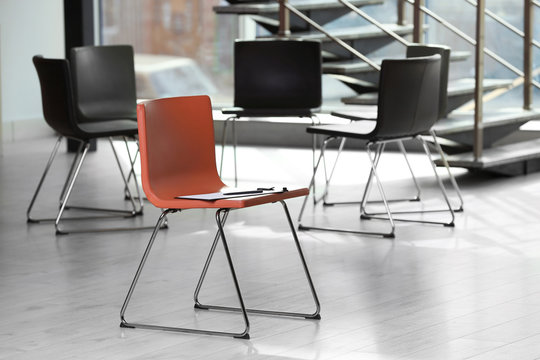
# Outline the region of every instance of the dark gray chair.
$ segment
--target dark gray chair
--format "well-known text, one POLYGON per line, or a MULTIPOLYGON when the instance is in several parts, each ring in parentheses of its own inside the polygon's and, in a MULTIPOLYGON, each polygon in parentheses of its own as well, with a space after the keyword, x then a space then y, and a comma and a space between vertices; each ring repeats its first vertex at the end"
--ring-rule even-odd
POLYGON ((224 124, 222 136, 222 147, 220 175, 223 167, 223 152, 225 143, 227 124, 232 121, 235 174, 235 185, 237 182, 236 157, 236 136, 235 123, 238 118, 299 117, 310 118, 313 125, 315 117, 314 113, 322 104, 322 70, 321 47, 320 42, 312 41, 269 39, 271 40, 236 41, 234 45, 234 108, 222 108, 222 113, 230 116, 224 124))
MULTIPOLYGON (((27 210, 27 222, 54 221, 57 234, 64 234, 70 232, 81 232, 138 229, 134 227, 65 230, 61 226, 62 217, 66 209, 71 208, 94 211, 104 211, 110 216, 134 216, 142 214, 142 207, 137 207, 129 190, 128 184, 112 141, 112 137, 135 137, 137 133, 137 123, 131 119, 92 119, 92 121, 79 121, 73 89, 73 84, 69 61, 64 59, 47 59, 40 56, 34 56, 33 60, 40 82, 44 118, 48 125, 56 131, 59 135, 48 162, 27 210), (131 210, 122 210, 70 206, 68 202, 77 178, 90 146, 90 140, 99 138, 108 138, 111 145, 129 196, 132 208, 131 210), (63 138, 73 139, 80 144, 61 192, 59 210, 55 218, 45 219, 47 218, 38 219, 31 216, 32 209, 63 138)), ((88 69, 90 73, 98 73, 97 69, 88 69)), ((86 218, 102 218, 106 216, 91 216, 86 218)), ((138 183, 135 187, 140 198, 138 183)))
MULTIPOLYGON (((439 88, 439 104, 438 119, 446 117, 447 113, 448 83, 450 57, 451 49, 443 45, 417 44, 410 44, 407 48, 406 54, 407 58, 436 55, 437 54, 441 56, 441 66, 439 88)), ((316 202, 322 201, 325 206, 343 204, 358 203, 357 201, 339 202, 328 200, 329 185, 335 169, 340 154, 346 142, 346 138, 342 138, 334 165, 331 171, 327 172, 325 192, 316 202)), ((458 186, 446 160, 446 156, 437 142, 429 142, 429 145, 433 147, 439 154, 445 165, 454 189, 459 199, 459 205, 454 208, 454 211, 463 211, 463 200, 458 186)), ((406 163, 409 169, 416 191, 415 197, 392 199, 388 201, 420 201, 421 195, 421 191, 417 180, 410 165, 405 148, 402 142, 398 142, 397 144, 404 157, 406 163)), ((332 115, 350 120, 351 122, 358 121, 369 120, 365 115, 354 111, 333 111, 332 115)))
POLYGON ((427 144, 422 135, 432 133, 431 128, 438 119, 439 103, 440 67, 441 62, 440 55, 394 60, 384 60, 381 69, 379 87, 379 92, 376 121, 357 121, 347 125, 334 125, 312 126, 307 128, 308 133, 326 136, 310 185, 310 190, 313 186, 317 170, 329 142, 338 138, 350 138, 364 141, 371 165, 370 173, 361 203, 361 218, 378 218, 377 214, 369 214, 366 210, 367 201, 373 179, 377 185, 385 210, 386 218, 390 224, 390 232, 376 232, 313 226, 308 226, 301 223, 307 200, 305 200, 300 213, 299 220, 301 230, 317 229, 394 237, 395 227, 394 220, 416 221, 426 223, 442 224, 448 226, 454 226, 454 212, 443 184, 436 171, 435 164, 431 161, 433 170, 447 207, 446 211, 450 214, 450 220, 445 222, 433 221, 396 219, 392 214, 377 172, 377 167, 381 155, 386 145, 390 143, 399 143, 405 140, 414 139, 420 141, 428 157, 432 160, 430 151, 427 144), (371 128, 366 131, 366 125, 371 128))

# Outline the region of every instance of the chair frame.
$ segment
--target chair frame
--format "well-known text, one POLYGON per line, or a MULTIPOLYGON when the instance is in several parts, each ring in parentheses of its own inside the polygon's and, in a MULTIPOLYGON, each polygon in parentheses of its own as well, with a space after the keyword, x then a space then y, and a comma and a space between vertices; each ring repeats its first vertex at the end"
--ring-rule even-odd
MULTIPOLYGON (((108 138, 125 187, 126 199, 130 201, 133 210, 113 209, 96 207, 78 206, 68 205, 69 199, 83 163, 90 147, 90 140, 81 141, 80 139, 70 138, 80 143, 69 170, 59 198, 59 210, 57 214, 54 218, 36 218, 32 216, 32 210, 50 169, 58 152, 59 147, 64 137, 62 135, 58 137, 26 212, 27 220, 28 223, 54 222, 56 234, 59 235, 73 233, 100 232, 109 231, 120 231, 146 229, 149 227, 114 227, 116 228, 76 229, 66 230, 62 225, 62 221, 71 220, 81 220, 102 219, 114 217, 134 217, 143 214, 143 203, 138 184, 137 177, 133 176, 137 197, 133 196, 129 188, 129 181, 126 177, 123 170, 116 150, 114 146, 112 138, 108 138), (69 209, 75 209, 109 213, 113 214, 97 216, 87 216, 63 218, 64 212, 69 209), (138 206, 133 199, 139 198, 138 206)), ((128 174, 134 174, 133 163, 129 150, 127 150, 131 166, 128 174)), ((123 139, 127 147, 127 139, 125 136, 123 139)))
MULTIPOLYGON (((389 135, 379 135, 378 131, 379 123, 378 117, 376 127, 371 133, 351 135, 352 138, 357 138, 367 141, 366 150, 370 163, 370 171, 360 203, 361 219, 385 219, 389 221, 390 230, 385 232, 365 231, 327 227, 309 226, 302 223, 302 219, 308 198, 305 199, 300 212, 298 221, 300 230, 323 230, 372 235, 377 235, 391 238, 395 237, 395 221, 404 221, 454 226, 455 214, 443 183, 439 176, 428 144, 422 135, 423 130, 407 130, 412 134, 406 135, 400 135, 393 130, 389 135), (438 212, 448 211, 450 215, 450 221, 430 221, 419 219, 407 219, 394 217, 389 207, 389 202, 406 200, 411 201, 420 200, 420 189, 407 157, 403 142, 408 139, 417 140, 421 143, 424 151, 430 161, 437 182, 448 208, 442 209, 431 209, 427 210, 394 212, 394 214, 438 212), (417 196, 412 199, 403 199, 387 200, 382 183, 377 172, 379 161, 385 148, 388 143, 396 143, 403 154, 417 190, 417 196), (370 213, 366 210, 367 200, 374 180, 385 208, 385 213, 370 213), (377 216, 386 213, 385 217, 377 216)), ((338 157, 343 147, 345 138, 347 138, 347 130, 341 131, 326 129, 321 134, 328 134, 322 146, 319 158, 309 186, 313 193, 314 205, 322 199, 325 203, 328 195, 328 186, 335 168, 335 164, 329 176, 326 165, 325 152, 329 143, 337 138, 342 138, 338 153, 338 157), (321 198, 317 199, 313 187, 321 159, 325 172, 325 190, 321 198)), ((447 165, 447 170, 452 184, 460 201, 457 211, 463 211, 463 200, 454 177, 447 165)), ((444 160, 445 157, 433 131, 430 128, 429 133, 433 139, 434 148, 444 160)), ((311 127, 307 131, 316 134, 322 132, 315 129, 318 127, 311 127)), ((434 120, 436 116, 432 106, 430 110, 434 120)), ((346 204, 356 204, 358 201, 347 201, 346 204)), ((418 126, 415 122, 408 126, 418 126)), ((348 125, 342 125, 343 130, 348 125)), ((390 80, 387 75, 386 81, 390 80)), ((328 203, 334 205, 339 203, 328 203)), ((407 62, 406 59, 400 62, 407 62)))
POLYGON ((239 332, 232 332, 191 328, 187 328, 132 322, 127 321, 125 315, 138 281, 159 231, 167 215, 172 213, 181 212, 183 209, 168 209, 164 210, 158 220, 129 289, 120 312, 121 328, 136 328, 197 334, 227 336, 243 339, 250 339, 249 333, 250 325, 248 313, 285 317, 302 318, 316 320, 321 319, 320 312, 320 303, 300 244, 287 206, 284 200, 279 200, 285 213, 301 263, 308 283, 315 306, 315 310, 310 313, 290 312, 260 309, 254 309, 246 307, 224 230, 226 221, 230 211, 236 209, 226 208, 217 209, 215 216, 218 229, 213 241, 193 295, 194 308, 198 310, 212 310, 236 312, 241 312, 244 323, 244 329, 239 332), (221 238, 228 265, 232 276, 237 297, 240 307, 232 307, 202 304, 199 299, 199 295, 215 252, 218 243, 221 238))

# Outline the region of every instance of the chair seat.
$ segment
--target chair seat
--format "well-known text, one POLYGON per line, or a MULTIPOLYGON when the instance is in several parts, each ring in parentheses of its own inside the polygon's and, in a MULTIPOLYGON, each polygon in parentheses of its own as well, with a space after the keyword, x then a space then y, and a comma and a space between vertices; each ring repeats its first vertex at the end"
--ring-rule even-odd
MULTIPOLYGON (((169 199, 165 198, 155 198, 155 195, 151 193, 147 194, 149 201, 156 206, 163 209, 185 209, 208 208, 224 208, 233 209, 244 208, 271 203, 292 198, 308 195, 310 191, 306 188, 300 188, 289 190, 284 192, 253 196, 248 196, 229 199, 224 199, 212 201, 184 199, 179 199, 172 196, 169 199)), ((223 189, 216 189, 216 193, 223 189)))
POLYGON ((107 121, 100 121, 81 123, 78 124, 80 130, 84 132, 89 138, 96 137, 104 137, 121 135, 126 136, 136 135, 138 131, 136 122, 132 120, 109 120, 107 121))
POLYGON ((371 134, 374 129, 376 125, 376 121, 368 120, 360 120, 353 123, 342 125, 327 125, 311 126, 306 129, 308 133, 339 137, 362 139, 366 140, 371 138, 371 134))
POLYGON ((226 114, 236 115, 239 117, 248 117, 250 116, 257 117, 311 117, 317 109, 305 108, 252 108, 232 107, 230 108, 223 108, 221 113, 226 114))

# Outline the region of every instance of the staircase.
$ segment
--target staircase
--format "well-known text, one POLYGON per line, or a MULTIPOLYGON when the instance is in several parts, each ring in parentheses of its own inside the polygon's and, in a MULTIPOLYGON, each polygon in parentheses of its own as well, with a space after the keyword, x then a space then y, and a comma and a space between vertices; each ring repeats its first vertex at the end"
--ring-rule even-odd
MULTIPOLYGON (((228 0, 229 4, 215 7, 216 14, 233 14, 250 16, 258 25, 257 37, 287 37, 322 41, 323 76, 343 83, 357 94, 341 97, 341 106, 345 111, 351 108, 368 106, 377 104, 378 64, 385 58, 404 57, 407 44, 429 38, 431 43, 443 43, 436 40, 438 32, 431 36, 429 28, 440 23, 464 38, 463 48, 452 48, 448 97, 448 115, 437 123, 435 129, 450 154, 449 165, 474 170, 486 170, 511 175, 521 174, 540 169, 540 141, 533 139, 522 141, 519 128, 531 120, 540 120, 540 106, 534 109, 524 90, 524 102, 500 105, 507 91, 526 82, 532 99, 534 79, 531 86, 531 65, 524 71, 522 79, 511 74, 506 78, 495 78, 471 77, 470 64, 485 53, 470 50, 470 44, 485 46, 482 38, 472 39, 423 5, 421 0, 310 0, 268 0, 264 1, 228 0), (389 19, 383 23, 375 20, 369 14, 377 14, 377 8, 383 9, 382 13, 389 19), (370 64, 339 43, 345 44, 369 59, 370 64), (409 12, 413 12, 412 20, 406 21, 406 2, 410 2, 409 12), (283 14, 290 9, 290 20, 288 25, 283 14), (437 20, 424 24, 426 14, 437 20), (484 93, 482 106, 475 105, 481 95, 484 93), (359 14, 360 21, 350 21, 359 14), (511 144, 504 139, 512 138, 511 144), (483 85, 476 88, 477 81, 483 85), (488 103, 489 98, 496 99, 488 103)), ((524 0, 529 9, 528 17, 538 4, 532 0, 524 0)), ((476 11, 483 14, 484 0, 480 0, 476 11)), ((292 135, 295 125, 288 124, 288 134, 292 135)), ((304 131, 305 124, 299 123, 297 133, 304 131)), ((519 75, 519 70, 509 64, 510 70, 519 75)), ((487 54, 497 59, 488 49, 487 54)), ((532 51, 523 55, 532 57, 532 51)), ((265 132, 273 142, 266 127, 265 132)))

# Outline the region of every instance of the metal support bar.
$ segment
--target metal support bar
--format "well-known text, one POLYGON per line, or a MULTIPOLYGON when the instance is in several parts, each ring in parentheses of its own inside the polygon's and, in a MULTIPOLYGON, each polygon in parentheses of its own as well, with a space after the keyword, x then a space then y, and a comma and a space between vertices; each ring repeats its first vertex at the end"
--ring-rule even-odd
POLYGON ((286 37, 290 36, 291 32, 290 31, 290 14, 287 8, 288 0, 278 0, 279 4, 279 26, 278 35, 282 37, 286 37))
POLYGON ((483 147, 483 98, 484 62, 485 29, 485 0, 479 0, 478 3, 476 17, 476 36, 475 59, 475 84, 474 101, 475 105, 474 118, 474 140, 473 149, 475 162, 477 161, 482 157, 483 147))
POLYGON ((405 1, 403 0, 398 0, 397 9, 397 24, 402 26, 406 24, 405 13, 405 1))
POLYGON ((533 50, 534 20, 534 12, 532 0, 524 0, 524 41, 523 45, 524 51, 523 56, 524 60, 523 67, 524 71, 523 106, 524 110, 532 110, 533 94, 532 88, 533 68, 533 50))
POLYGON ((414 7, 413 12, 413 43, 423 43, 424 40, 423 37, 424 18, 421 9, 424 4, 424 0, 409 0, 410 3, 413 3, 414 7))

